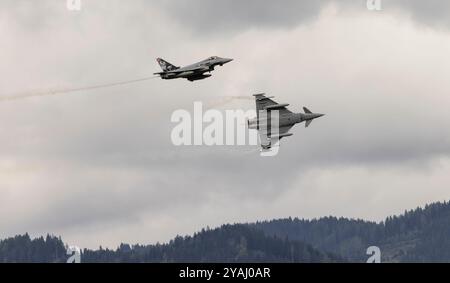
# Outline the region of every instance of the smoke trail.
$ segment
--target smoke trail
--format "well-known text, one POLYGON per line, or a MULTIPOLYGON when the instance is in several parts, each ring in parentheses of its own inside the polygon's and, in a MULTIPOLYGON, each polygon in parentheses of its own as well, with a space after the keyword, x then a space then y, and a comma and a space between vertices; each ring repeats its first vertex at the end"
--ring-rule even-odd
POLYGON ((153 77, 148 77, 137 79, 125 81, 111 83, 98 85, 89 86, 76 88, 70 88, 50 91, 30 93, 26 94, 22 94, 7 96, 0 96, 0 101, 8 101, 24 99, 32 97, 55 95, 68 93, 75 92, 93 90, 103 88, 118 86, 130 84, 145 81, 159 77, 157 76, 151 76, 153 77))
POLYGON ((209 104, 207 108, 210 109, 218 107, 223 106, 236 100, 252 100, 255 98, 248 96, 223 96, 219 99, 217 99, 210 104, 209 104))

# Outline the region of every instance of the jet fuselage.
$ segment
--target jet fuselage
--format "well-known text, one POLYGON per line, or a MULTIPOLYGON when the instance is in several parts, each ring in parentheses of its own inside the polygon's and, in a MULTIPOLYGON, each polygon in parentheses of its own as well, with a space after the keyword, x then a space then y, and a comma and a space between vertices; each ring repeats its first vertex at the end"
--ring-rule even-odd
POLYGON ((234 60, 233 59, 225 58, 221 58, 216 56, 212 56, 212 57, 194 64, 183 67, 177 67, 160 58, 156 59, 163 70, 162 72, 154 74, 160 75, 161 78, 167 80, 183 78, 191 81, 195 81, 204 79, 213 76, 209 73, 214 70, 216 66, 222 66, 234 60))

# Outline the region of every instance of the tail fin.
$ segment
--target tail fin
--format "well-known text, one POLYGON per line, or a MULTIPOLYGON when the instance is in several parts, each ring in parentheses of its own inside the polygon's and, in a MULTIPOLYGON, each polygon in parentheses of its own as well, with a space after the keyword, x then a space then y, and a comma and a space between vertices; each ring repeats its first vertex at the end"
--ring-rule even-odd
POLYGON ((312 114, 312 113, 308 108, 304 107, 303 108, 305 113, 308 114, 312 114))
POLYGON ((175 70, 180 68, 178 67, 177 67, 170 63, 160 58, 157 58, 157 61, 160 66, 164 72, 175 70))

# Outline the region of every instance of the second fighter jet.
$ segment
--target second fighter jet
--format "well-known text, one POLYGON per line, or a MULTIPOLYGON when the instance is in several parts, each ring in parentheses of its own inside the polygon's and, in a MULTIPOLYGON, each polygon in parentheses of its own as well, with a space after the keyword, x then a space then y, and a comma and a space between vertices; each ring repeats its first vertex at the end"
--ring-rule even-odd
POLYGON ((268 150, 273 146, 277 144, 281 138, 282 138, 294 135, 288 131, 296 124, 304 122, 307 128, 313 120, 324 116, 324 114, 313 113, 306 107, 303 108, 305 113, 294 113, 287 109, 288 104, 279 104, 263 94, 255 94, 257 118, 248 120, 248 128, 258 130, 262 150, 268 150), (277 111, 277 117, 274 117, 274 111, 277 111))

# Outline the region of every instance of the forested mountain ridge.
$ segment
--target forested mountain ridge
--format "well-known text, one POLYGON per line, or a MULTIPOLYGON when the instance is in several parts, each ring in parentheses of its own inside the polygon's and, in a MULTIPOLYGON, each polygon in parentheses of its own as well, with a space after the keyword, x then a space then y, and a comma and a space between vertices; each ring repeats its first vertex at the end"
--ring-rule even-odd
MULTIPOLYGON (((380 223, 332 217, 310 220, 291 218, 244 224, 224 225, 215 229, 204 229, 192 236, 178 237, 165 244, 145 245, 134 245, 122 244, 115 250, 100 248, 96 250, 82 249, 81 262, 338 262, 342 261, 365 262, 368 257, 366 253, 368 246, 378 246, 381 250, 381 262, 450 262, 450 202, 430 204, 407 212, 399 216, 393 216, 380 223)), ((0 262, 66 262, 68 258, 65 245, 61 238, 49 235, 33 239, 26 234, 0 241, 0 262)))
POLYGON ((328 217, 314 220, 307 220, 295 218, 282 219, 255 223, 250 225, 262 230, 268 235, 275 235, 305 242, 322 251, 332 252, 352 261, 360 262, 367 258, 366 251, 369 246, 379 246, 382 253, 382 261, 387 262, 450 262, 450 202, 439 202, 409 211, 399 216, 393 216, 380 223, 332 217, 328 217))
MULTIPOLYGON (((342 261, 339 257, 317 251, 309 245, 299 242, 266 235, 261 231, 247 225, 236 224, 234 225, 224 225, 220 228, 203 230, 193 236, 178 237, 166 244, 146 245, 148 246, 122 244, 115 250, 100 248, 96 250, 84 249, 81 254, 81 262, 124 262, 130 263, 151 262, 278 262, 331 262, 342 261)), ((0 262, 66 262, 68 258, 65 245, 60 238, 48 236, 45 239, 41 237, 33 240, 31 240, 28 234, 0 241, 0 262)))

